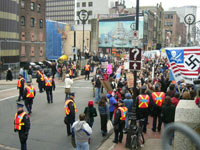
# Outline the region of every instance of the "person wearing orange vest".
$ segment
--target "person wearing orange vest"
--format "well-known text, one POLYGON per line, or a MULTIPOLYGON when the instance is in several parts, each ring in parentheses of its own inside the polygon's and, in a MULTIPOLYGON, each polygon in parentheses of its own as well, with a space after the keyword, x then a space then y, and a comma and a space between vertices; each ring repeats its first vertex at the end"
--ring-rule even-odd
POLYGON ((121 100, 119 100, 118 103, 118 107, 115 113, 114 114, 113 119, 114 117, 114 123, 113 123, 115 135, 113 142, 116 143, 120 142, 121 143, 123 139, 123 130, 125 126, 125 122, 127 111, 128 113, 128 107, 127 109, 124 105, 124 102, 121 100))
POLYGON ((68 69, 70 79, 74 78, 73 77, 73 71, 71 67, 69 70, 68 69))
POLYGON ((20 99, 23 98, 24 88, 24 83, 25 81, 22 75, 20 73, 19 75, 17 85, 17 89, 19 89, 19 96, 17 101, 18 101, 22 100, 20 99))
POLYGON ((156 132, 156 126, 159 133, 161 130, 162 123, 161 112, 161 108, 165 98, 165 94, 164 92, 160 92, 161 88, 160 84, 156 84, 155 87, 155 91, 157 91, 152 93, 152 97, 153 103, 152 101, 153 113, 153 124, 152 131, 155 132, 156 132), (157 124, 157 118, 158 120, 158 127, 157 124))
POLYGON ((144 127, 143 128, 143 132, 146 133, 146 128, 148 120, 149 109, 150 107, 149 108, 150 100, 150 96, 147 94, 146 93, 147 87, 146 86, 142 86, 141 88, 141 92, 139 93, 141 93, 136 99, 136 115, 138 120, 140 120, 140 126, 144 127), (144 121, 141 121, 142 120, 144 121))
POLYGON ((74 93, 71 93, 70 96, 70 98, 65 101, 65 105, 64 108, 66 116, 65 117, 64 121, 66 125, 67 129, 67 133, 69 137, 72 133, 71 130, 71 127, 75 121, 75 115, 77 111, 77 109, 76 105, 74 101, 74 93))
POLYGON ((43 90, 44 88, 44 80, 45 80, 43 72, 41 68, 37 71, 37 75, 35 76, 37 76, 37 80, 36 80, 38 83, 39 92, 41 93, 45 91, 43 90))
POLYGON ((36 95, 36 91, 34 87, 32 86, 30 81, 27 82, 27 87, 25 88, 24 95, 25 105, 29 115, 32 113, 32 108, 33 100, 36 95))
POLYGON ((45 87, 47 98, 47 102, 49 103, 53 103, 53 95, 52 90, 55 90, 55 83, 53 79, 52 80, 51 75, 49 72, 47 75, 47 78, 45 78, 45 87))
POLYGON ((89 81, 90 68, 90 67, 89 63, 87 63, 84 68, 85 70, 85 80, 88 78, 89 81))
POLYGON ((24 113, 23 107, 24 105, 20 103, 17 103, 17 113, 15 114, 14 123, 14 132, 18 132, 19 137, 21 145, 21 150, 27 150, 27 146, 26 142, 28 138, 28 135, 30 127, 30 121, 29 116, 25 111, 24 113))

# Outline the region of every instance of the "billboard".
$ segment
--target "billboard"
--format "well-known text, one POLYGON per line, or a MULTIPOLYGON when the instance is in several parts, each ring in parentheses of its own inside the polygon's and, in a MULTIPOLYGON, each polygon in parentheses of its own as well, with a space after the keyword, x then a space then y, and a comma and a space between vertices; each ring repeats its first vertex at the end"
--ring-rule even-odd
MULTIPOLYGON (((125 20, 124 20, 120 18, 116 19, 104 20, 100 20, 99 23, 99 47, 102 48, 106 48, 104 47, 111 48, 109 47, 122 48, 128 48, 132 47, 133 34, 133 30, 131 29, 131 25, 135 26, 136 21, 135 21, 133 16, 125 20)), ((141 16, 139 18, 139 33, 138 31, 139 38, 139 42, 142 43, 143 43, 144 24, 144 18, 145 17, 141 16)))

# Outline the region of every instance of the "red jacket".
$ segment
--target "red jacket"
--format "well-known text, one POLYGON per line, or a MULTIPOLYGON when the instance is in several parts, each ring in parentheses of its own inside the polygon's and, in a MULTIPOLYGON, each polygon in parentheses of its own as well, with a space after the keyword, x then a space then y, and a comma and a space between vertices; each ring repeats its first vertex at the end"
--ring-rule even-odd
POLYGON ((179 101, 179 99, 175 97, 174 96, 171 100, 172 104, 176 107, 178 105, 179 101))

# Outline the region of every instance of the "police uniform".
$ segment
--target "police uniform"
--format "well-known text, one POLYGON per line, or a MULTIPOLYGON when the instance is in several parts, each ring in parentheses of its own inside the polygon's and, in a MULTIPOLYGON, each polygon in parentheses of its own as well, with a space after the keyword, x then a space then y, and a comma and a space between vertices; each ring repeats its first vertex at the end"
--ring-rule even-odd
POLYGON ((121 103, 122 105, 119 106, 115 113, 114 114, 114 121, 113 126, 114 124, 114 130, 115 134, 114 141, 112 142, 116 143, 120 142, 121 144, 123 137, 123 130, 125 126, 125 123, 126 115, 128 111, 128 110, 124 105, 123 107, 123 101, 120 100, 119 103, 121 103))
POLYGON ((17 82, 17 87, 19 90, 19 96, 17 101, 18 101, 22 100, 20 99, 23 98, 24 88, 24 81, 25 81, 23 77, 21 76, 23 75, 19 75, 18 84, 17 82))
MULTIPOLYGON (((28 135, 30 127, 30 122, 29 115, 21 109, 22 110, 20 110, 15 114, 14 127, 14 131, 17 132, 18 132, 19 137, 21 145, 21 150, 27 150, 27 146, 26 142, 28 138, 28 135)), ((17 106, 18 104, 18 108, 23 107, 23 104, 19 104, 18 102, 17 106)))
POLYGON ((27 82, 28 86, 25 88, 24 95, 25 104, 26 108, 30 115, 32 112, 32 108, 33 100, 36 95, 36 90, 35 89, 31 84, 31 82, 27 82))
POLYGON ((70 99, 67 99, 65 102, 65 104, 64 108, 66 116, 65 115, 65 120, 64 120, 67 127, 67 133, 69 137, 71 134, 70 126, 72 126, 75 121, 75 113, 77 112, 77 108, 75 103, 74 100, 74 93, 71 93, 70 99))
POLYGON ((86 65, 85 66, 85 81, 87 77, 89 81, 90 68, 90 65, 88 64, 86 65))
POLYGON ((153 126, 152 131, 155 132, 156 130, 157 120, 158 118, 158 128, 157 126, 158 132, 160 132, 162 123, 161 112, 161 108, 165 98, 165 93, 163 92, 153 92, 152 94, 152 98, 153 114, 153 126))
POLYGON ((48 73, 47 78, 45 78, 45 87, 47 98, 47 102, 49 103, 53 103, 53 95, 52 90, 55 90, 55 84, 54 80, 50 77, 50 73, 49 75, 48 73))
POLYGON ((148 119, 149 107, 150 99, 149 95, 145 94, 141 94, 137 97, 136 102, 137 102, 136 107, 136 115, 138 120, 143 119, 144 119, 144 121, 140 121, 140 125, 143 126, 143 132, 146 133, 146 128, 148 119))
POLYGON ((44 79, 45 81, 44 74, 40 71, 42 70, 38 70, 37 73, 37 80, 38 84, 39 92, 42 93, 44 88, 44 79))

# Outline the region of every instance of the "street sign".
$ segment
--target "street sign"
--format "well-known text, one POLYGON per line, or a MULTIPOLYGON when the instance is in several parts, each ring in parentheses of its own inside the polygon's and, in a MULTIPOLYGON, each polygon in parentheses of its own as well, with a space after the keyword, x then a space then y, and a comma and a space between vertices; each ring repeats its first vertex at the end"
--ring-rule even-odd
POLYGON ((131 60, 134 61, 141 61, 141 48, 132 48, 131 50, 130 48, 129 55, 130 57, 129 58, 130 62, 131 60))
POLYGON ((137 61, 139 62, 130 61, 129 64, 129 66, 130 70, 134 70, 139 71, 141 68, 141 62, 137 61))
POLYGON ((137 40, 132 40, 132 46, 134 47, 138 47, 139 45, 139 41, 137 40))

